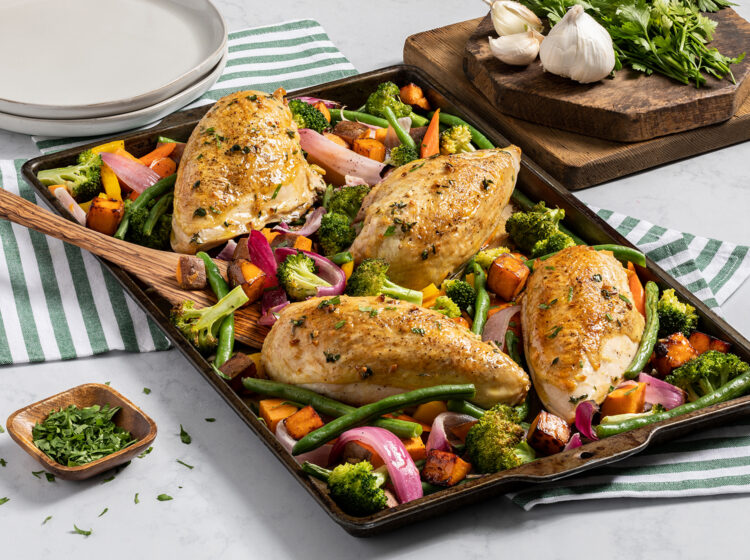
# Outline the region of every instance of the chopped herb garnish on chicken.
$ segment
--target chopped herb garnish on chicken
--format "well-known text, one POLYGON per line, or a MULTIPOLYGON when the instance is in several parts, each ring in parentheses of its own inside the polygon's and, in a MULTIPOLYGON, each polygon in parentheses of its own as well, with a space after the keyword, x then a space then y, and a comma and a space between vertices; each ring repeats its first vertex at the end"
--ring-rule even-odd
POLYGON ((417 305, 421 305, 423 296, 422 292, 402 287, 390 281, 387 276, 389 264, 381 259, 365 259, 353 272, 347 283, 346 290, 347 295, 354 296, 376 296, 381 294, 411 302, 417 305))

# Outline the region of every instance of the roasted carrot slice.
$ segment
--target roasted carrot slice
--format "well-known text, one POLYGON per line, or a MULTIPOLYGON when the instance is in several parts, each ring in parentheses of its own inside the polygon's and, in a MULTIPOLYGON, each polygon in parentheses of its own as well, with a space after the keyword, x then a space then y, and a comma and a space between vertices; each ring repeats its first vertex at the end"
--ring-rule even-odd
POLYGON ((167 157, 171 154, 175 147, 177 143, 166 143, 159 146, 151 152, 139 158, 140 162, 145 165, 149 166, 155 161, 167 157))
POLYGON ((440 109, 437 108, 428 126, 426 133, 422 140, 420 155, 422 159, 439 153, 439 117, 440 109))

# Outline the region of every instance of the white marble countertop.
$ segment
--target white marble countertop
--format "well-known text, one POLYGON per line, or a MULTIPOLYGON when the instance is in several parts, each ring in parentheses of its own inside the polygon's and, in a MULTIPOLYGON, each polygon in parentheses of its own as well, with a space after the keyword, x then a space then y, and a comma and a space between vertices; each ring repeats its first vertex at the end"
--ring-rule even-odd
MULTIPOLYGON (((113 353, 93 359, 0 368, 0 420, 26 404, 84 382, 107 381, 150 414, 160 427, 152 454, 136 460, 112 482, 51 483, 30 474, 41 468, 5 434, 0 434, 0 457, 8 462, 0 471, 0 495, 12 498, 0 510, 0 528, 4 557, 20 559, 91 557, 101 555, 114 560, 133 556, 189 558, 411 558, 428 554, 466 558, 517 557, 556 559, 571 558, 706 558, 715 556, 720 541, 723 555, 746 556, 746 508, 750 507, 750 496, 670 500, 602 500, 540 507, 525 513, 502 496, 379 538, 353 539, 334 524, 177 351, 146 354, 113 353), (178 436, 181 423, 192 436, 194 443, 185 446, 178 436), (94 531, 90 538, 72 534, 73 525, 94 531), (155 500, 159 493, 169 493, 175 499, 164 503, 155 500), (177 458, 195 467, 192 471, 176 462, 177 458), (141 503, 133 504, 137 492, 141 503)), ((750 188, 747 177, 750 143, 744 143, 576 193, 584 201, 687 232, 740 243, 750 242, 750 188)), ((361 72, 400 62, 404 39, 413 33, 482 15, 486 7, 479 0, 469 3, 444 0, 327 0, 279 0, 261 5, 259 1, 216 0, 231 30, 304 17, 320 20, 332 39, 361 72)), ((750 283, 746 283, 723 307, 724 316, 745 336, 750 338, 750 283)), ((0 158, 31 157, 38 154, 28 137, 0 131, 0 158)), ((740 0, 739 13, 750 19, 750 0, 740 0)))

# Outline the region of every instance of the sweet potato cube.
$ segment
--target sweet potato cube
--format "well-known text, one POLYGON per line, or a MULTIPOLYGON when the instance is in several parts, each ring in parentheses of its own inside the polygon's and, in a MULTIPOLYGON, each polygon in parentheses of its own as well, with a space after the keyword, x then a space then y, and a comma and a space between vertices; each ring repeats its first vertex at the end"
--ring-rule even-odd
POLYGON ((324 132, 323 136, 329 140, 345 148, 349 149, 349 144, 341 137, 335 134, 324 132))
POLYGON ((445 401, 432 401, 419 405, 412 417, 419 422, 431 426, 437 416, 442 413, 448 410, 445 401))
POLYGON ((690 337, 689 341, 692 346, 699 354, 703 354, 710 349, 711 337, 704 333, 695 331, 690 337))
POLYGON ((529 268, 519 259, 508 253, 503 253, 492 264, 489 270, 487 282, 487 287, 501 298, 507 301, 512 301, 524 288, 530 272, 529 268))
POLYGON ((655 346, 651 361, 659 374, 662 378, 668 375, 674 369, 682 365, 693 358, 698 357, 699 353, 682 333, 675 333, 664 339, 660 339, 655 346))
POLYGON ((303 236, 297 236, 294 243, 293 248, 305 251, 312 251, 312 241, 310 238, 303 236))
POLYGON ((249 394, 250 392, 245 389, 241 381, 244 377, 262 378, 260 366, 260 352, 249 355, 242 352, 237 352, 228 360, 220 366, 219 370, 225 375, 231 379, 226 380, 234 391, 240 394, 249 394))
POLYGON ((410 83, 400 88, 400 97, 403 102, 410 105, 415 105, 425 110, 429 110, 430 108, 429 104, 421 88, 415 84, 410 83))
POLYGON ((463 460, 453 453, 432 449, 427 454, 425 465, 422 471, 422 476, 424 480, 432 484, 440 486, 452 486, 464 479, 471 469, 471 464, 463 460))
POLYGON ((534 420, 531 425, 527 437, 527 441, 531 447, 541 455, 552 455, 561 452, 569 441, 571 434, 571 430, 569 424, 563 419, 555 415, 542 410, 534 420))
POLYGON ((352 149, 359 154, 379 162, 383 162, 385 159, 385 145, 377 140, 368 138, 359 138, 354 140, 352 149))
POLYGON ((313 105, 313 107, 321 112, 329 123, 331 122, 331 117, 329 109, 327 107, 323 101, 319 101, 313 105))
POLYGON ((467 435, 469 431, 478 421, 468 421, 449 428, 452 433, 463 442, 465 442, 467 435))
POLYGON ((426 448, 424 442, 420 436, 417 436, 412 438, 406 439, 402 439, 402 443, 403 443, 407 451, 414 461, 418 461, 426 458, 426 448))
POLYGON ((259 406, 259 413, 265 422, 270 431, 275 433, 276 429, 278 423, 297 412, 297 407, 290 404, 286 401, 282 399, 265 399, 260 401, 259 406))
POLYGON ((232 261, 227 270, 227 274, 230 286, 233 287, 240 285, 247 296, 250 300, 244 305, 248 305, 258 300, 262 295, 265 283, 266 275, 261 269, 248 260, 242 259, 232 261))
POLYGON ((312 406, 309 405, 302 408, 284 420, 288 432, 294 439, 300 439, 309 433, 323 426, 325 424, 312 406))
POLYGON ((727 353, 731 348, 731 344, 725 341, 711 337, 710 345, 708 350, 713 350, 718 351, 723 353, 727 353))
POLYGON ((186 290, 200 290, 206 288, 207 282, 205 264, 200 258, 186 255, 182 255, 179 259, 176 271, 176 276, 179 287, 186 290))
POLYGON ((88 212, 86 216, 86 227, 93 230, 109 235, 113 235, 116 231, 124 214, 124 203, 120 200, 109 198, 95 197, 92 201, 88 212))
POLYGON ((646 383, 636 383, 634 382, 618 388, 609 393, 602 404, 601 411, 602 416, 610 416, 622 414, 639 413, 643 412, 645 404, 646 383))

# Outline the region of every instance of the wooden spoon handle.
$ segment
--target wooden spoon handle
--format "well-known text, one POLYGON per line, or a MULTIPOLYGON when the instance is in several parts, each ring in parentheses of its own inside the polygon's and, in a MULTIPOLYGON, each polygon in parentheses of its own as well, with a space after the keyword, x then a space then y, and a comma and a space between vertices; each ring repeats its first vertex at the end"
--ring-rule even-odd
POLYGON ((135 259, 152 261, 163 259, 164 252, 138 246, 95 231, 82 226, 74 222, 58 216, 25 199, 6 190, 0 188, 0 217, 89 251, 119 265, 130 271, 135 259))

